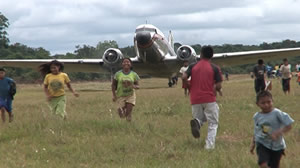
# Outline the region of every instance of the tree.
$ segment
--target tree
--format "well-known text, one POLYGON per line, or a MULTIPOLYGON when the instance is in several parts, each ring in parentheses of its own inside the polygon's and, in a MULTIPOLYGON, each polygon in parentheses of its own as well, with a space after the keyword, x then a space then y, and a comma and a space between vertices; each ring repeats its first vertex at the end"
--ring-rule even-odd
POLYGON ((0 11, 0 48, 4 48, 3 47, 7 48, 8 46, 9 40, 7 36, 8 36, 8 34, 5 30, 7 27, 8 29, 9 24, 8 20, 0 11))
POLYGON ((78 44, 76 47, 77 50, 75 50, 75 54, 77 55, 77 58, 93 58, 97 57, 94 55, 96 55, 96 51, 95 47, 94 47, 87 45, 83 45, 83 47, 79 46, 78 44))
POLYGON ((103 42, 99 42, 96 47, 96 54, 97 58, 102 58, 103 55, 106 49, 107 50, 109 48, 118 48, 118 45, 116 41, 112 40, 106 40, 103 42))

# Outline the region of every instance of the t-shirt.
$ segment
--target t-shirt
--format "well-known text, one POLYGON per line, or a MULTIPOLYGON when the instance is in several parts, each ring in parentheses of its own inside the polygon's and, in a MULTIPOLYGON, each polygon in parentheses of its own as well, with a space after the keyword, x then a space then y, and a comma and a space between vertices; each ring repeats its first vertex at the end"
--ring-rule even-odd
POLYGON ((5 77, 1 80, 0 81, 0 97, 4 99, 8 98, 9 95, 10 97, 10 83, 14 81, 10 78, 6 77, 5 77))
POLYGON ((256 78, 257 79, 261 80, 264 79, 264 75, 266 72, 267 71, 265 66, 264 65, 260 66, 262 65, 256 65, 253 70, 253 72, 256 78))
POLYGON ((138 75, 133 71, 131 71, 127 74, 123 73, 122 69, 115 74, 114 78, 117 82, 117 91, 116 96, 119 97, 124 97, 128 96, 133 95, 134 91, 133 86, 134 82, 138 81, 140 79, 138 75))
POLYGON ((297 64, 296 67, 296 71, 300 71, 300 64, 297 64))
POLYGON ((215 84, 222 81, 223 80, 221 71, 220 71, 219 67, 214 64, 211 63, 210 60, 205 59, 201 59, 198 63, 194 64, 191 64, 187 70, 186 73, 189 78, 191 75, 190 90, 190 98, 191 104, 199 104, 215 102, 216 101, 215 88, 215 84))
POLYGON ((56 75, 51 73, 47 74, 44 80, 44 84, 49 86, 48 87, 48 88, 50 95, 56 97, 61 96, 65 94, 64 85, 70 82, 70 80, 67 74, 62 72, 58 73, 60 74, 56 74, 56 75))
POLYGON ((185 72, 186 72, 186 71, 188 68, 188 66, 186 67, 183 66, 183 68, 182 66, 179 72, 182 74, 185 72))
POLYGON ((297 77, 298 75, 297 80, 299 83, 300 81, 300 72, 298 72, 297 77))
POLYGON ((280 68, 281 74, 282 72, 282 77, 283 79, 287 79, 291 78, 291 65, 290 64, 286 65, 283 64, 280 68))
POLYGON ((275 141, 271 139, 271 134, 275 131, 285 126, 287 126, 293 123, 294 121, 288 114, 276 108, 274 108, 274 110, 268 113, 257 112, 253 117, 254 121, 254 131, 255 141, 259 143, 272 150, 278 151, 279 150, 286 148, 286 145, 283 137, 281 136, 276 140, 275 141))

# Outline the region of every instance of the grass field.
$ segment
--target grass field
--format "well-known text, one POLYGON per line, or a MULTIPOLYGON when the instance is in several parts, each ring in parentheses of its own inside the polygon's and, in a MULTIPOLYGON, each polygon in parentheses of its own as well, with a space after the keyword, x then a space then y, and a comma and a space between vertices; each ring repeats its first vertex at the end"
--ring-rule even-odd
MULTIPOLYGON (((140 81, 142 89, 137 91, 137 104, 133 111, 133 121, 129 123, 119 119, 114 106, 110 89, 110 83, 89 82, 85 83, 74 83, 73 87, 80 93, 80 98, 75 98, 68 91, 67 96, 67 106, 68 120, 64 121, 57 117, 50 114, 41 85, 19 85, 14 104, 15 119, 13 123, 0 124, 0 168, 19 168, 23 167, 34 168, 77 168, 118 167, 180 167, 213 168, 250 168, 257 167, 256 161, 257 157, 248 151, 253 134, 253 124, 252 117, 255 112, 259 110, 255 103, 255 93, 253 87, 253 80, 246 76, 238 75, 231 77, 230 81, 223 82, 223 97, 216 97, 220 107, 220 120, 215 150, 209 151, 204 149, 207 125, 201 128, 201 139, 195 139, 191 136, 189 123, 191 116, 191 109, 188 97, 184 97, 180 81, 175 88, 167 88, 167 81, 163 79, 145 79, 140 81)), ((287 143, 286 156, 282 158, 281 167, 286 168, 296 168, 300 166, 300 128, 299 124, 300 118, 300 88, 293 78, 291 82, 292 93, 285 96, 281 90, 280 80, 273 79, 273 92, 275 107, 289 113, 295 121, 293 128, 285 137, 287 143)))

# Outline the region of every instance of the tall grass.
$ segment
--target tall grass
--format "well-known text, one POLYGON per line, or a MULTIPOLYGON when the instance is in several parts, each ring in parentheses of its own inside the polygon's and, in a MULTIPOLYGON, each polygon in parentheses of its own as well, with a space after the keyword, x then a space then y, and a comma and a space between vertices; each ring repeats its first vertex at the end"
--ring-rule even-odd
MULTIPOLYGON (((137 93, 137 103, 133 111, 133 121, 129 123, 119 118, 116 112, 116 108, 111 99, 110 83, 77 83, 72 85, 80 92, 80 97, 76 98, 67 92, 67 105, 68 121, 63 121, 57 116, 50 114, 42 88, 38 85, 20 85, 14 103, 15 120, 11 123, 0 124, 0 167, 28 167, 32 168, 53 167, 63 168, 68 167, 161 167, 233 168, 237 167, 246 168, 257 167, 257 157, 249 153, 249 147, 253 134, 253 124, 252 117, 255 112, 259 110, 255 103, 255 94, 253 86, 253 80, 246 76, 232 76, 231 80, 223 82, 223 97, 217 97, 220 108, 220 120, 215 150, 209 151, 203 149, 207 126, 201 127, 201 139, 194 139, 190 132, 189 120, 191 119, 191 109, 188 97, 183 97, 183 91, 180 86, 181 82, 174 88, 166 88, 167 81, 163 79, 145 79, 140 82, 142 88, 137 93)), ((284 95, 281 89, 280 80, 273 79, 273 92, 275 106, 290 114, 295 121, 293 128, 285 137, 287 144, 286 155, 282 160, 281 167, 300 167, 300 128, 299 124, 300 116, 300 88, 293 78, 292 85, 292 94, 284 95)))

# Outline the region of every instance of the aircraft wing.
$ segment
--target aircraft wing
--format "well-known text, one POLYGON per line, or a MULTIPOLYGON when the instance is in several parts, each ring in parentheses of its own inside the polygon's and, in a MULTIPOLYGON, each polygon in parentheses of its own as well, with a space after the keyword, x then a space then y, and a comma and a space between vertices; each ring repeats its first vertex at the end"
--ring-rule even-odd
POLYGON ((214 54, 212 61, 216 64, 222 67, 245 64, 256 63, 258 59, 263 59, 264 61, 265 62, 273 60, 282 60, 283 58, 287 58, 291 57, 300 56, 300 48, 289 48, 285 49, 278 49, 266 50, 248 51, 242 52, 222 53, 218 53, 214 54))
POLYGON ((54 60, 60 61, 60 62, 64 63, 64 71, 67 72, 96 72, 109 73, 109 71, 102 65, 104 64, 102 59, 15 59, 9 60, 0 60, 0 66, 16 67, 21 68, 31 68, 35 70, 38 70, 39 65, 50 62, 54 60))

